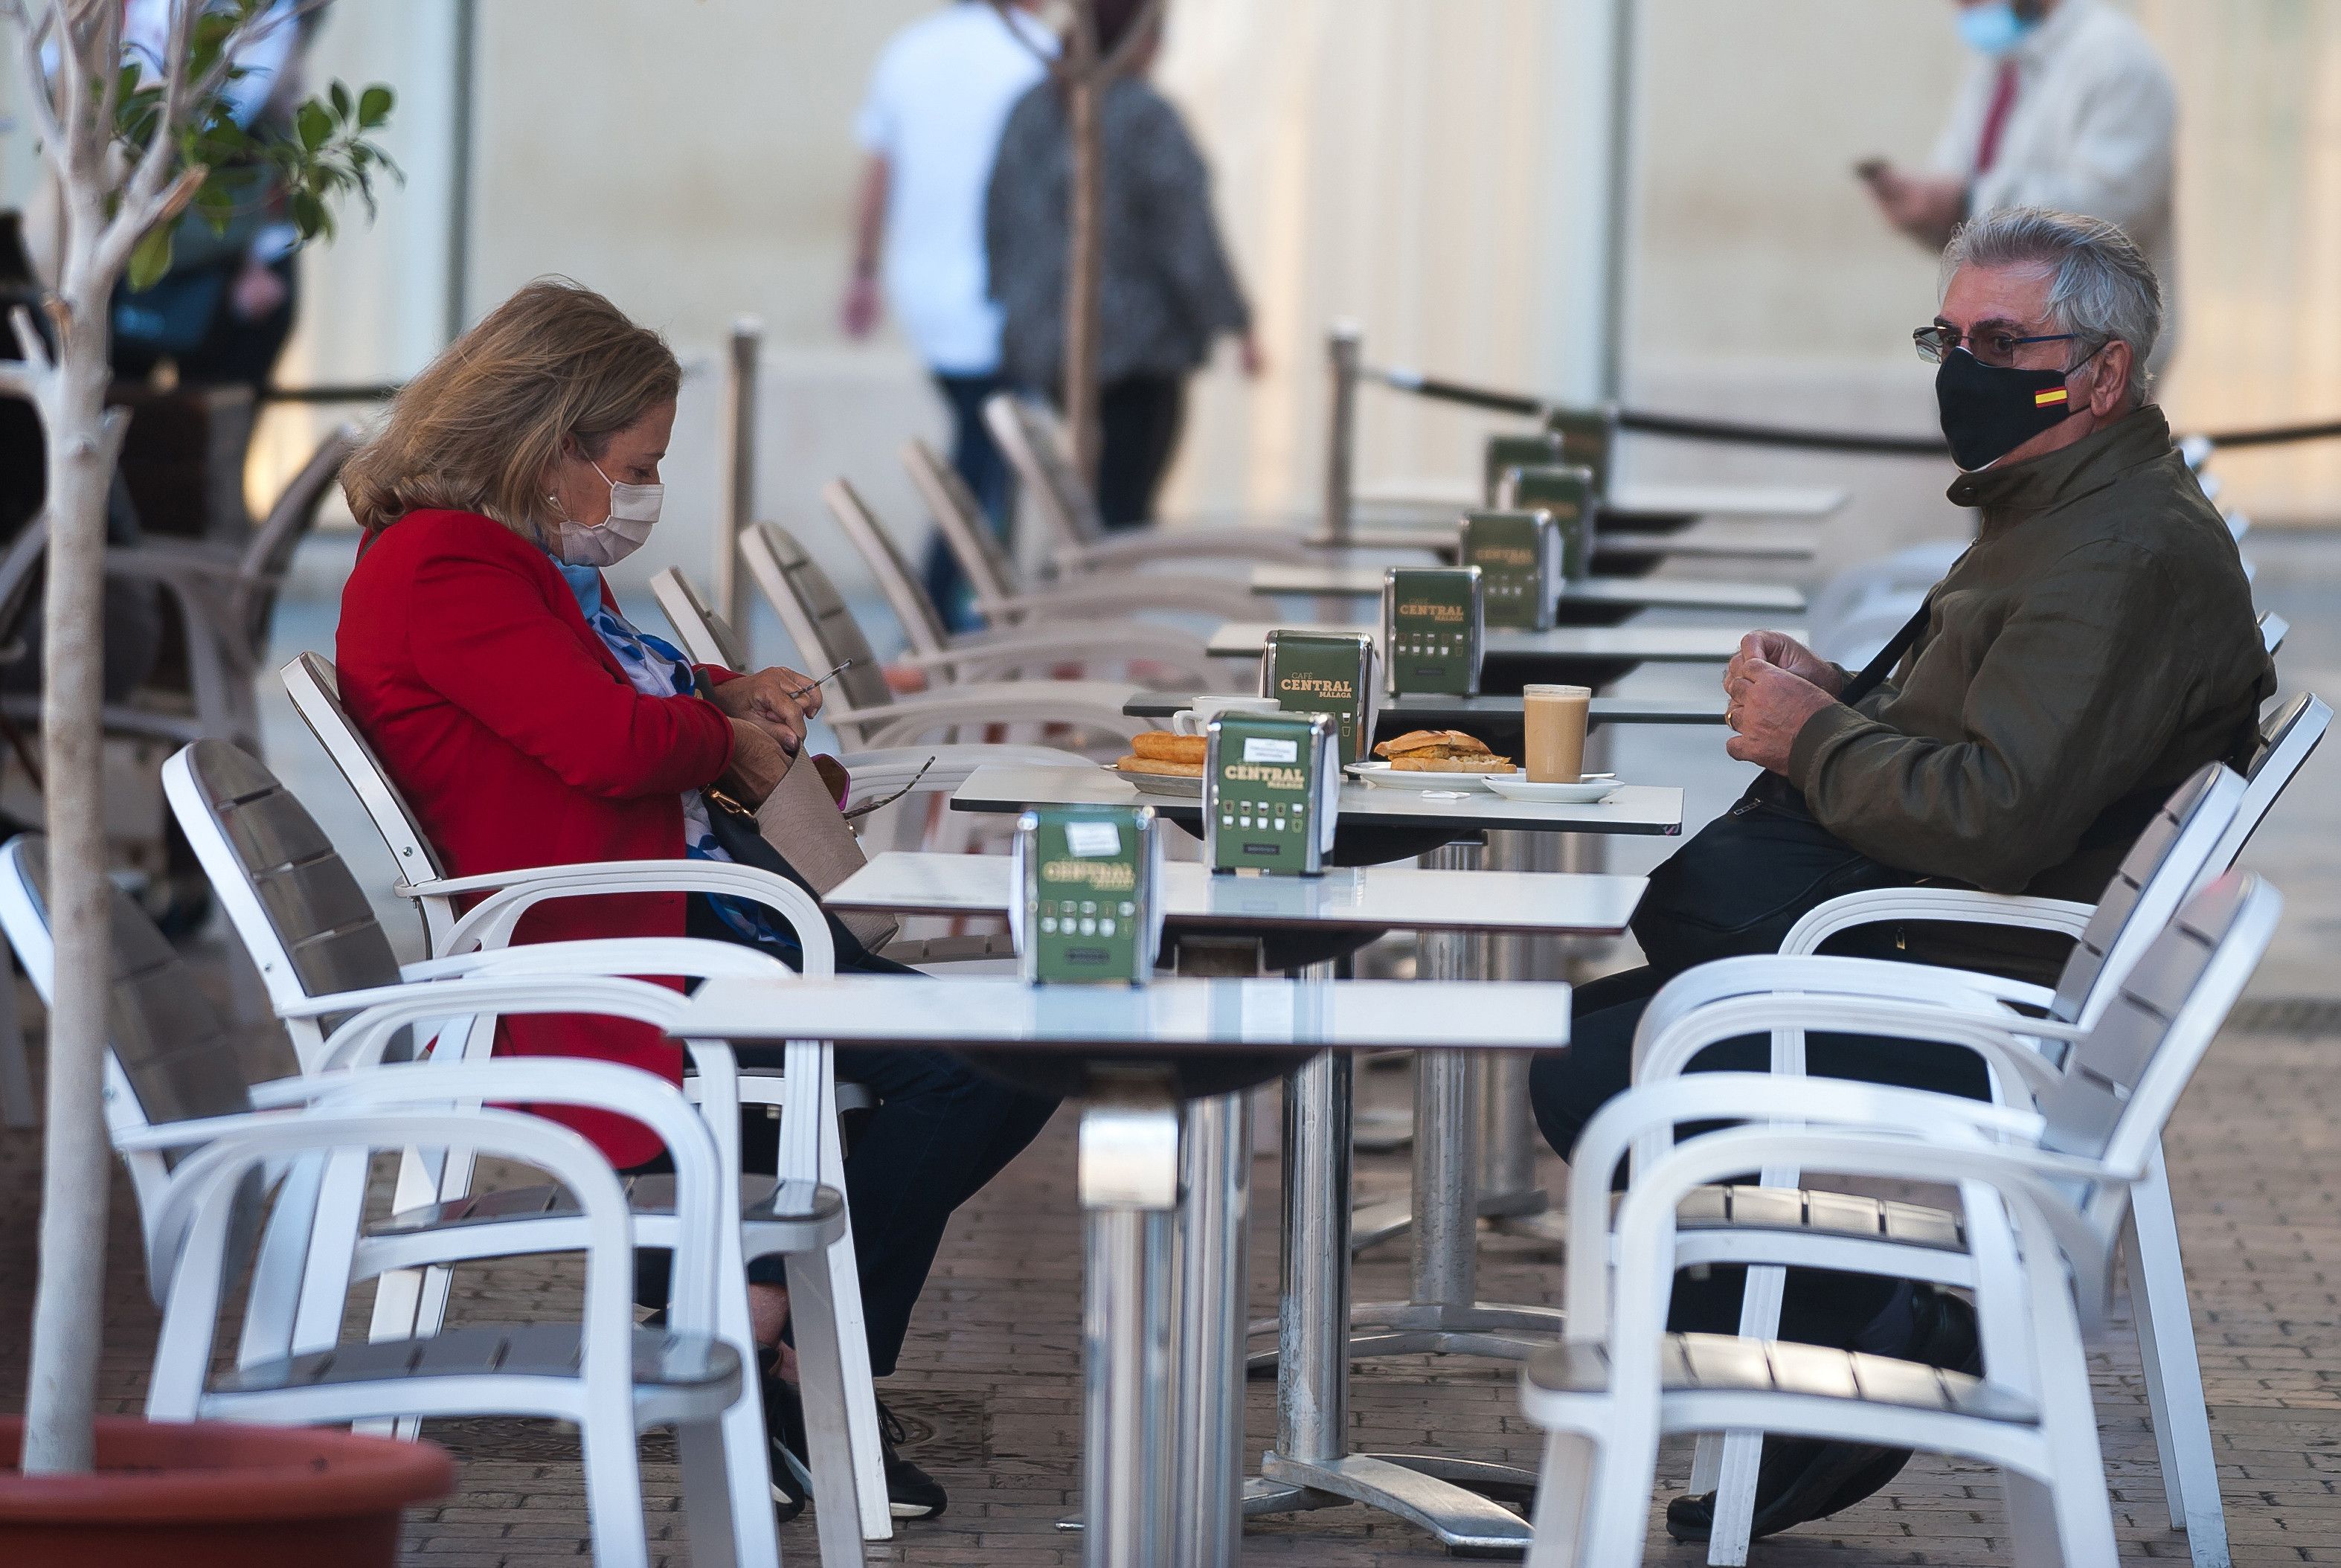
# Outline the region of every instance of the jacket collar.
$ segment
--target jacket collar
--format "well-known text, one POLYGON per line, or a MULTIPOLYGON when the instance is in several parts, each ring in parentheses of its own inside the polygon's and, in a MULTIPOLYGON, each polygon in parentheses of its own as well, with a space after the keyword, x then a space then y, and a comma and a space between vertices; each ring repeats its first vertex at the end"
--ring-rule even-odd
POLYGON ((2091 0, 2061 0, 2045 18, 2020 39, 2012 53, 2026 74, 2037 74, 2083 25, 2083 14, 2091 8, 2091 0))
POLYGON ((2157 406, 2147 404, 2067 448, 2007 468, 1995 467, 1960 475, 1945 492, 1953 504, 1982 510, 1980 535, 1987 539, 2035 513, 2061 507, 2109 485, 2130 470, 2167 454, 2173 449, 2167 419, 2157 406))

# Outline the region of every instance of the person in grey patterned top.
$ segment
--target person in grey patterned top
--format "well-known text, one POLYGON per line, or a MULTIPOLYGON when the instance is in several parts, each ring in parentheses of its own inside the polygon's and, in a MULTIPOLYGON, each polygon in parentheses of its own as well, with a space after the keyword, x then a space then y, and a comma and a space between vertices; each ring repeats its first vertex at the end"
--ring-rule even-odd
MULTIPOLYGON (((1224 251, 1210 206, 1209 170, 1179 114, 1144 78, 1161 39, 1159 19, 1125 74, 1105 90, 1100 115, 1104 160, 1102 217, 1103 261, 1099 358, 1101 442, 1097 500, 1108 527, 1132 527, 1151 520, 1156 491, 1180 438, 1187 376, 1205 362, 1218 335, 1238 334, 1245 374, 1256 376, 1261 367, 1248 306, 1224 251)), ((1058 85, 1044 81, 1016 104, 1003 131, 988 193, 985 229, 991 295, 1003 307, 1001 373, 1027 390, 1056 396, 1062 378, 1071 154, 1066 105, 1058 85)), ((1141 9, 1135 0, 1096 0, 1101 53, 1111 51, 1141 9)))

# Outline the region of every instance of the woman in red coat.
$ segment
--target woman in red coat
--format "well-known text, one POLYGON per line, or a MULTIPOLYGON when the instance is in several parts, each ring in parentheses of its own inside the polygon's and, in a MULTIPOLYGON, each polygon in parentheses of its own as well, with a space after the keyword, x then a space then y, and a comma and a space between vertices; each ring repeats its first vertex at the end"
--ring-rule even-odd
MULTIPOLYGON (((337 650, 342 700, 456 877, 578 861, 726 857, 709 830, 701 789, 714 784, 754 802, 796 761, 821 694, 797 671, 694 670, 672 648, 626 621, 599 573, 645 540, 660 511, 659 467, 673 422, 680 369, 664 342, 596 294, 565 283, 536 283, 490 314, 403 388, 381 434, 348 464, 344 483, 366 540, 344 593, 337 650)), ((1035 1136, 1054 1106, 994 1084, 941 1052, 839 1049, 837 1070, 882 1097, 846 1157, 846 1175, 873 1371, 890 1374, 950 1215, 1035 1136)), ((795 938, 755 908, 702 895, 638 893, 540 904, 519 926, 517 941, 693 935, 748 944, 794 963, 795 938)), ((623 1061, 680 1081, 680 1049, 648 1026, 602 1017, 511 1018, 499 1048, 623 1061)), ((646 1128, 613 1115, 548 1110, 593 1137, 618 1166, 638 1168, 664 1157, 646 1128)), ((943 1492, 888 1446, 888 1475, 897 1517, 940 1513, 943 1492)), ((759 1340, 776 1343, 786 1314, 778 1258, 751 1267, 759 1340)), ((792 1391, 767 1375, 776 1442, 802 1450, 792 1391)), ((775 1452, 774 1494, 792 1513, 803 1492, 775 1452)), ((844 938, 840 966, 893 968, 844 938)), ((770 1158, 772 1120, 750 1120, 770 1158)))

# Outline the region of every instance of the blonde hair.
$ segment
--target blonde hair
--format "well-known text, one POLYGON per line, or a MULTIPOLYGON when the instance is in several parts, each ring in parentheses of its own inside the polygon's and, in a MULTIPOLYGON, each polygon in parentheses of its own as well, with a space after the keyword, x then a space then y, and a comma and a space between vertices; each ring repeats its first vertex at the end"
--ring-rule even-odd
POLYGON ((599 457, 612 437, 677 395, 681 372, 676 358, 660 335, 633 323, 607 299, 564 278, 532 282, 495 309, 406 383, 391 403, 386 425, 345 466, 342 482, 353 513, 370 535, 419 509, 452 509, 483 513, 525 538, 537 539, 550 504, 546 486, 565 439, 573 437, 589 457, 599 457))

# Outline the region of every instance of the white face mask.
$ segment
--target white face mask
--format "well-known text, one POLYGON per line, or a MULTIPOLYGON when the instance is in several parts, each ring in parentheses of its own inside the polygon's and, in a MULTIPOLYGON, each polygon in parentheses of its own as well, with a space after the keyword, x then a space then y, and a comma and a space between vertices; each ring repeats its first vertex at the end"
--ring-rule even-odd
POLYGON ((620 483, 610 480, 595 462, 592 464, 612 491, 610 517, 600 524, 583 524, 563 517, 557 525, 553 551, 565 564, 603 568, 624 559, 646 541, 661 512, 663 485, 620 483))

